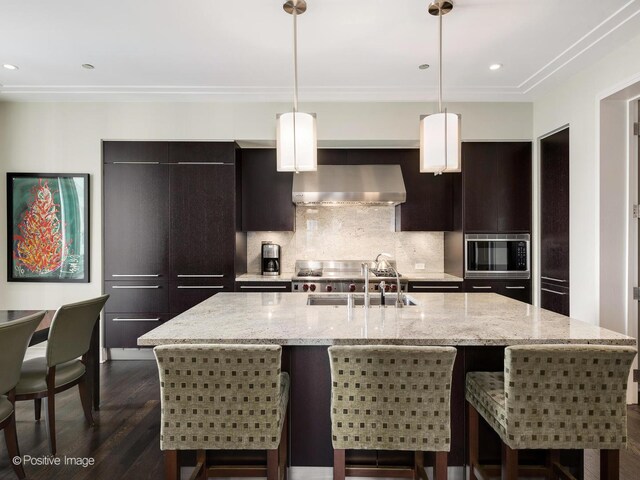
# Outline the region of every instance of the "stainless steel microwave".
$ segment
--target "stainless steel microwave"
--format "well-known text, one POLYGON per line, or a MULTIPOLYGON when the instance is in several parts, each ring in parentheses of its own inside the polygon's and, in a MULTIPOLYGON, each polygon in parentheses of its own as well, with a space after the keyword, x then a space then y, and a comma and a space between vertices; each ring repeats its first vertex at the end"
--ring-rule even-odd
POLYGON ((472 279, 530 279, 530 234, 466 234, 465 239, 465 278, 472 279))

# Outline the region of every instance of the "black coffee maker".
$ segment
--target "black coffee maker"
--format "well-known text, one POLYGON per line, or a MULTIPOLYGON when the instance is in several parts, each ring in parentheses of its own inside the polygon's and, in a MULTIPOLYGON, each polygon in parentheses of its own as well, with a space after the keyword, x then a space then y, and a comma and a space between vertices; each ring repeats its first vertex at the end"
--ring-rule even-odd
POLYGON ((261 261, 262 275, 267 276, 276 276, 280 275, 280 245, 269 242, 262 242, 261 255, 261 261))

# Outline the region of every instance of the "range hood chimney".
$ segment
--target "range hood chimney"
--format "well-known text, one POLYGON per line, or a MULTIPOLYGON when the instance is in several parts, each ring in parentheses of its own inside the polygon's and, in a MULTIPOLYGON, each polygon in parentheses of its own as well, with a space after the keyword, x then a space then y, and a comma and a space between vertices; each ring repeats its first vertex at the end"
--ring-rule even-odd
POLYGON ((406 191, 400 165, 319 165, 316 172, 305 172, 294 174, 292 200, 297 205, 397 205, 406 201, 406 191))

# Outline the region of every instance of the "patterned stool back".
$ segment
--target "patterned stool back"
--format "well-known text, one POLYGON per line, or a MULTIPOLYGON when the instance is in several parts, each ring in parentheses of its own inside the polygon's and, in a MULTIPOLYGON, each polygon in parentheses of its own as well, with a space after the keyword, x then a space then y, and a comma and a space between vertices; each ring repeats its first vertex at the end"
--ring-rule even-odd
POLYGON ((456 354, 456 348, 444 347, 367 346, 334 346, 329 349, 332 380, 331 414, 332 424, 332 441, 334 449, 368 449, 424 451, 450 451, 450 400, 452 369, 456 354))
POLYGON ((627 417, 626 396, 628 376, 636 351, 633 347, 585 345, 535 345, 507 347, 505 351, 505 397, 508 443, 513 448, 598 449, 619 449, 627 444, 627 417))
POLYGON ((281 390, 283 381, 288 384, 286 374, 281 375, 281 346, 264 345, 166 345, 153 348, 159 368, 161 399, 161 450, 204 449, 275 449, 279 443, 281 426, 284 419, 281 390))

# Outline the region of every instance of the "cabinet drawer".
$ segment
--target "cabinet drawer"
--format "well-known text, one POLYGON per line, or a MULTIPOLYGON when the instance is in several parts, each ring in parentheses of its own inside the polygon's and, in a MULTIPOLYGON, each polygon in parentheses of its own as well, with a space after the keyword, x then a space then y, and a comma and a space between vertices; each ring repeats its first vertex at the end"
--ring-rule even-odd
POLYGON ((531 303, 531 284, 530 279, 526 281, 507 281, 499 283, 497 293, 522 302, 531 303))
POLYGON ((560 286, 542 281, 540 289, 540 306, 544 309, 550 310, 556 313, 569 316, 570 312, 570 301, 569 288, 560 286))
POLYGON ((465 280, 464 285, 466 292, 473 293, 498 293, 498 286, 496 281, 488 280, 465 280))
POLYGON ((291 282, 236 282, 235 292, 250 292, 292 292, 292 287, 291 282))
POLYGON ((431 292, 440 293, 459 293, 463 291, 462 284, 461 282, 435 282, 423 281, 421 282, 409 282, 408 287, 408 292, 423 293, 427 293, 431 292))
POLYGON ((139 281, 105 281, 105 293, 110 294, 110 299, 106 306, 106 313, 133 312, 169 312, 169 298, 166 279, 159 279, 139 281))
POLYGON ((233 292, 233 281, 213 278, 181 278, 171 282, 170 291, 170 306, 169 311, 173 314, 179 314, 187 310, 218 293, 225 292, 233 292))
POLYGON ((109 314, 105 314, 105 348, 138 348, 137 341, 138 337, 159 326, 170 318, 170 314, 137 313, 132 312, 127 313, 109 314))

